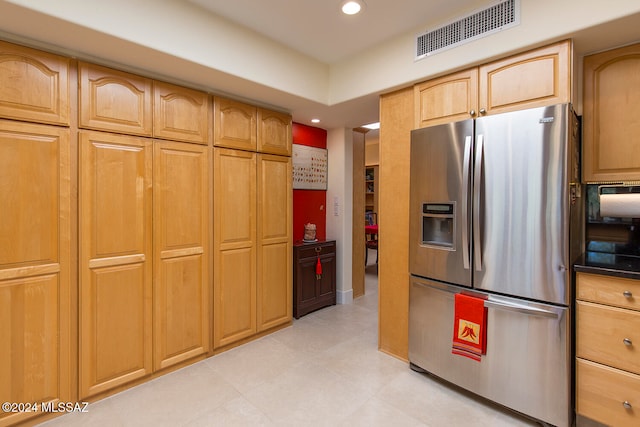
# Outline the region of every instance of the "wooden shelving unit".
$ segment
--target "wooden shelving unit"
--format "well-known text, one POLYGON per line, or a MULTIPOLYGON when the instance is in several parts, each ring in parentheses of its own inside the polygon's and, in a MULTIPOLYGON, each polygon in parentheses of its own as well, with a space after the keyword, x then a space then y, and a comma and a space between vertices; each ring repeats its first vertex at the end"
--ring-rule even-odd
POLYGON ((376 165, 374 166, 367 166, 365 169, 365 212, 378 212, 378 166, 376 165))

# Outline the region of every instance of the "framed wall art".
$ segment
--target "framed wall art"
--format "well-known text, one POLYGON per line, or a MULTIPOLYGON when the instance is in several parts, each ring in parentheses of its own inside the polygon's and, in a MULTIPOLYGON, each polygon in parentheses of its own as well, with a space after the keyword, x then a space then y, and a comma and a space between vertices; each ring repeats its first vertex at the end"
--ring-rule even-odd
POLYGON ((293 144, 292 154, 293 176, 293 189, 320 190, 327 190, 328 152, 324 149, 297 144, 293 144))

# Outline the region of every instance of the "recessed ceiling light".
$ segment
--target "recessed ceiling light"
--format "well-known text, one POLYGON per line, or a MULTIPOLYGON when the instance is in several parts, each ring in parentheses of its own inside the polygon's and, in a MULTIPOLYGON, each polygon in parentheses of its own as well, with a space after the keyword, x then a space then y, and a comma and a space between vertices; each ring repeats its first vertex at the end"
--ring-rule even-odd
POLYGON ((364 7, 364 2, 360 0, 349 0, 343 2, 341 8, 342 12, 348 15, 353 15, 359 13, 364 7))
POLYGON ((320 121, 320 119, 315 118, 310 120, 312 121, 310 122, 315 123, 319 123, 320 121))

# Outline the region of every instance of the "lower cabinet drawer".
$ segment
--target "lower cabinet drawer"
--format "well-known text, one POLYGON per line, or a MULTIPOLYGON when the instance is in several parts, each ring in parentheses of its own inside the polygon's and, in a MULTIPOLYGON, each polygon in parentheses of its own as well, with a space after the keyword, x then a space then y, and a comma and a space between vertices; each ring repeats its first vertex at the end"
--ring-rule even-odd
POLYGON ((581 301, 576 302, 576 356, 634 373, 640 374, 640 312, 581 301))
POLYGON ((640 311, 640 280, 631 279, 600 275, 596 274, 578 273, 576 276, 576 299, 581 300, 640 311))
POLYGON ((581 415, 607 425, 620 427, 640 425, 640 380, 640 376, 577 358, 576 366, 576 412, 581 415))

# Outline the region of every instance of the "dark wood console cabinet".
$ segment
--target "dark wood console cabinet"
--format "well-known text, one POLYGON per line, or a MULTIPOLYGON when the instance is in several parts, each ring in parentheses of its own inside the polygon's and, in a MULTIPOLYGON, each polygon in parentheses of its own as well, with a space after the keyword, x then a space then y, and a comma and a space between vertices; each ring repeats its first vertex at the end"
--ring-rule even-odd
POLYGON ((293 264, 294 268, 293 277, 293 315, 296 319, 320 308, 336 304, 336 241, 322 241, 311 243, 295 243, 293 249, 293 264), (322 268, 322 275, 318 278, 316 274, 316 264, 319 256, 322 268))

